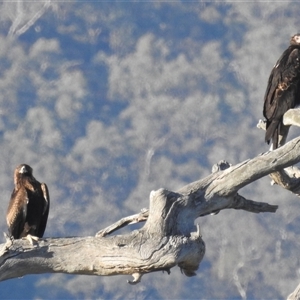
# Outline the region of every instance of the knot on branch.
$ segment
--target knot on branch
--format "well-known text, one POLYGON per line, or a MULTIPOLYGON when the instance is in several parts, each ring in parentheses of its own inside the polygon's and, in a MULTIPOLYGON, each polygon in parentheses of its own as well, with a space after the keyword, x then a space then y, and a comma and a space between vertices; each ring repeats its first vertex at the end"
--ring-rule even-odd
POLYGON ((231 164, 224 160, 219 161, 216 165, 215 163, 212 168, 212 173, 215 173, 219 171, 222 171, 230 167, 231 165, 231 164))

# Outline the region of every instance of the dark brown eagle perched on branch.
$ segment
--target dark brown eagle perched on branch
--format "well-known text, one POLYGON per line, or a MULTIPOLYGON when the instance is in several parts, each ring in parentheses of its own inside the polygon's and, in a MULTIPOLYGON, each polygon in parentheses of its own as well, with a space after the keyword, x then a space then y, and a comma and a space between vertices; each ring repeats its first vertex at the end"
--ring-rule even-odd
POLYGON ((264 99, 264 103, 263 114, 267 121, 266 124, 266 131, 265 140, 268 144, 272 138, 273 148, 274 150, 283 144, 279 141, 279 137, 282 127, 284 126, 282 122, 283 116, 286 111, 300 104, 300 33, 291 36, 290 45, 283 53, 273 68, 270 75, 264 99))
POLYGON ((50 204, 49 192, 46 184, 38 182, 33 176, 31 167, 25 164, 21 164, 14 171, 14 187, 9 204, 6 217, 10 234, 13 238, 17 239, 25 237, 32 243, 32 239, 37 240, 43 236, 46 226, 50 204))

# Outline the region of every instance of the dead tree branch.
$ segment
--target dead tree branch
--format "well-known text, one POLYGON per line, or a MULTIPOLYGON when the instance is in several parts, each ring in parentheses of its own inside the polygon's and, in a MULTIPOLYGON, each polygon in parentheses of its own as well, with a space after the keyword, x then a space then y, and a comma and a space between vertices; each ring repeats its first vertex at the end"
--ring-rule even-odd
MULTIPOLYGON (((300 197, 300 171, 297 167, 293 166, 289 166, 289 167, 282 169, 276 171, 270 174, 272 180, 272 184, 276 184, 290 191, 296 195, 300 197)), ((299 107, 294 109, 291 109, 286 112, 283 117, 283 124, 286 126, 282 126, 281 135, 279 139, 281 145, 285 144, 289 129, 290 126, 292 125, 300 127, 300 111, 299 107)), ((265 121, 259 120, 257 127, 261 129, 266 130, 265 121)))
POLYGON ((133 215, 123 218, 115 223, 100 231, 96 233, 96 237, 103 237, 114 232, 115 231, 128 225, 146 221, 149 215, 149 210, 147 209, 142 209, 142 211, 138 214, 133 215))
POLYGON ((213 173, 204 178, 191 183, 174 192, 163 189, 150 192, 150 203, 149 210, 122 220, 111 227, 100 232, 94 237, 46 238, 39 241, 37 246, 32 247, 27 240, 8 240, 5 244, 0 245, 0 281, 18 277, 28 274, 53 273, 60 273, 108 276, 115 275, 133 275, 134 279, 131 283, 139 282, 143 274, 151 272, 164 270, 169 273, 171 268, 177 265, 186 276, 194 276, 205 253, 205 245, 202 239, 199 228, 194 225, 194 220, 200 216, 219 212, 224 209, 240 209, 254 213, 265 212, 276 212, 277 206, 246 199, 238 194, 239 189, 264 176, 292 165, 300 161, 300 138, 296 138, 284 146, 233 166, 223 162, 213 168, 213 173), (143 227, 128 234, 112 236, 104 236, 128 223, 143 221, 147 219, 143 227))

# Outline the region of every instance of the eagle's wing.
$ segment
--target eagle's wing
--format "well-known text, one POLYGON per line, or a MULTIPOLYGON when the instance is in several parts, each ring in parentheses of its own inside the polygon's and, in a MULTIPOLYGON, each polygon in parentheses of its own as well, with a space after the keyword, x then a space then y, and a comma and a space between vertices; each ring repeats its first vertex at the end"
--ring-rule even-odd
POLYGON ((45 183, 41 183, 41 187, 43 194, 43 200, 42 198, 43 204, 43 213, 41 219, 41 220, 38 231, 38 236, 41 237, 42 237, 46 228, 47 221, 49 212, 50 204, 50 198, 48 188, 46 184, 45 183))
POLYGON ((274 111, 276 111, 276 108, 279 102, 273 101, 274 99, 275 92, 278 85, 278 76, 276 76, 277 70, 275 70, 276 66, 274 66, 270 75, 266 91, 265 96, 264 106, 263 110, 263 114, 266 119, 269 120, 274 116, 274 111))
POLYGON ((19 189, 18 191, 14 190, 12 194, 7 212, 6 218, 10 233, 13 237, 17 239, 20 238, 23 232, 25 224, 27 214, 27 210, 28 200, 27 193, 25 189, 19 189))
POLYGON ((281 94, 278 94, 278 87, 282 81, 283 77, 283 71, 286 70, 288 60, 290 51, 291 50, 287 49, 278 60, 272 70, 269 78, 267 88, 265 93, 264 102, 263 114, 267 120, 271 121, 274 117, 275 118, 279 103, 279 99, 277 98, 281 96, 281 94))
POLYGON ((299 79, 300 75, 299 70, 299 61, 300 53, 299 49, 294 49, 291 53, 288 48, 282 55, 272 70, 269 79, 265 95, 265 99, 263 113, 267 121, 267 129, 265 139, 268 143, 272 138, 274 149, 277 148, 278 140, 278 136, 284 113, 291 108, 294 108, 296 104, 299 91, 299 79))

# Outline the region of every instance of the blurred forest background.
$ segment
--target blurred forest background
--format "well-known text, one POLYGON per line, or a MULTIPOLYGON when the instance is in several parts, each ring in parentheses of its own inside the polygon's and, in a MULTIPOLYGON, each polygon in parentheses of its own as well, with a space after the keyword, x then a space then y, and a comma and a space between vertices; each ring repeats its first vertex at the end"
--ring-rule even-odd
MULTIPOLYGON (((162 187, 176 190, 188 183, 208 175, 213 164, 224 158, 234 165, 269 149, 264 142, 264 132, 255 127, 262 115, 263 97, 271 69, 289 42, 290 36, 300 31, 300 5, 293 1, 271 2, 150 1, 83 1, 73 2, 20 0, 14 2, 0 1, 0 186, 2 191, 0 232, 7 231, 5 215, 13 185, 13 171, 19 163, 32 165, 36 179, 47 183, 50 190, 51 206, 45 237, 88 236, 120 219, 148 206, 149 192, 162 187)), ((225 210, 215 216, 207 216, 198 219, 206 246, 206 254, 196 277, 188 278, 181 274, 179 268, 172 268, 170 276, 163 272, 146 275, 136 287, 128 285, 126 276, 101 277, 54 274, 28 276, 0 283, 0 299, 272 299, 285 298, 300 282, 299 243, 297 236, 300 231, 299 200, 296 196, 275 186, 270 186, 270 178, 264 178, 241 190, 241 194, 250 199, 280 205, 277 213, 256 215, 243 211, 225 210)))

